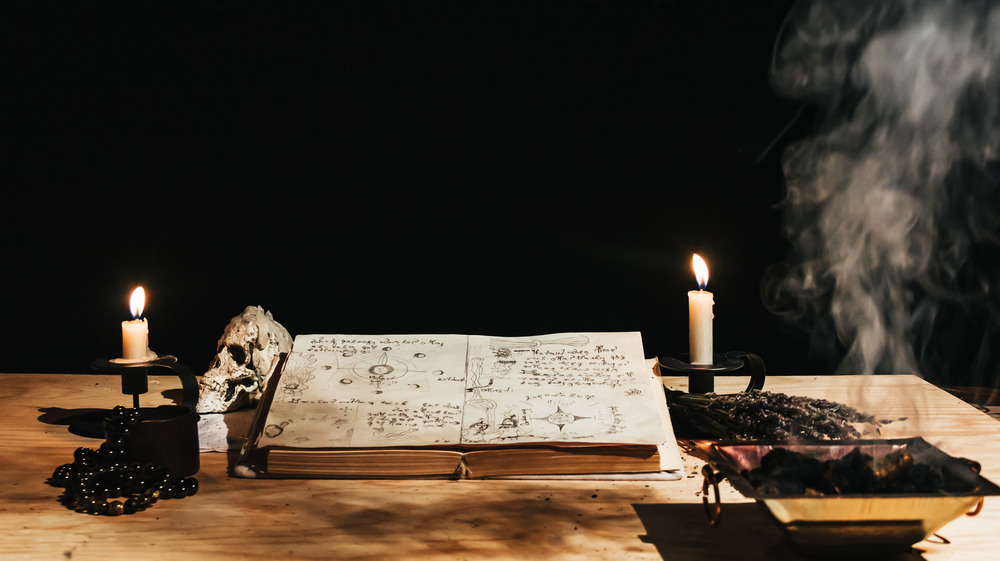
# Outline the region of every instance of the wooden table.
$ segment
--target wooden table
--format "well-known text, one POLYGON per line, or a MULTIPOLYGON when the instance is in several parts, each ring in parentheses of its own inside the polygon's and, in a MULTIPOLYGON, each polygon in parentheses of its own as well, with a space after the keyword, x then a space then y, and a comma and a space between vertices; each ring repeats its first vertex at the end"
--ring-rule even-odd
MULTIPOLYGON (((670 559, 797 559, 764 509, 723 484, 723 521, 719 527, 709 527, 701 502, 701 460, 685 453, 683 478, 678 481, 430 481, 251 480, 229 477, 230 458, 224 453, 202 453, 199 494, 182 500, 163 501, 136 515, 116 517, 91 516, 70 511, 57 501, 61 490, 45 484, 54 467, 69 461, 78 446, 96 447, 99 442, 70 433, 58 419, 77 409, 131 404, 116 376, 94 375, 0 374, 0 409, 7 419, 0 449, 0 559, 141 560, 270 559, 670 559)), ((980 460, 985 478, 1000 483, 1000 423, 974 408, 913 376, 807 376, 768 378, 767 390, 837 400, 885 418, 908 417, 884 427, 884 437, 921 436, 950 454, 980 460)), ((923 541, 907 559, 996 559, 1000 551, 1000 501, 988 499, 981 515, 957 519, 938 532, 945 540, 923 541)), ((152 376, 142 405, 170 404, 176 378, 152 376)), ((740 380, 716 382, 718 392, 738 391, 740 380)), ((684 389, 682 378, 664 378, 665 386, 684 389)))

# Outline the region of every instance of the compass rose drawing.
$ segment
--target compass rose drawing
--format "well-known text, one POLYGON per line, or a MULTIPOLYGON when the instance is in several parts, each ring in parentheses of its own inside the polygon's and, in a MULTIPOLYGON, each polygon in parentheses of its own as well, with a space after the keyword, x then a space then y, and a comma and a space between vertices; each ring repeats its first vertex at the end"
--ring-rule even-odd
MULTIPOLYGON (((339 384, 350 385, 356 382, 366 383, 375 394, 381 394, 392 386, 399 383, 407 383, 411 389, 418 389, 425 385, 425 381, 420 377, 427 373, 408 360, 394 356, 388 352, 383 352, 367 356, 353 363, 337 367, 339 384)), ((424 358, 421 354, 414 354, 414 358, 424 358)))
POLYGON ((562 432, 564 426, 582 419, 587 419, 591 417, 584 417, 562 411, 561 406, 557 406, 556 411, 545 417, 537 418, 535 419, 545 421, 557 426, 560 432, 562 432))
POLYGON ((408 373, 408 365, 397 359, 389 357, 388 353, 384 352, 377 358, 359 361, 351 367, 351 373, 358 377, 365 379, 380 392, 386 386, 393 384, 408 373))

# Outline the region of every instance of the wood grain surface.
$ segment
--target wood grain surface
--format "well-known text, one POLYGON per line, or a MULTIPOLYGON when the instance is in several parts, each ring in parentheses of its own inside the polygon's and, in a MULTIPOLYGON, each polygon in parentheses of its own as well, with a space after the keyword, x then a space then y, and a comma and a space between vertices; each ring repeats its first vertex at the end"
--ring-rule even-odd
MULTIPOLYGON (((684 476, 678 481, 606 481, 248 480, 229 476, 232 457, 224 453, 202 453, 199 494, 185 499, 164 501, 132 516, 100 517, 71 512, 57 501, 61 490, 45 483, 55 466, 69 461, 78 446, 97 447, 99 441, 70 433, 64 419, 80 410, 130 404, 114 375, 0 374, 0 408, 6 420, 0 448, 0 559, 158 559, 549 559, 797 559, 766 511, 722 484, 723 521, 719 527, 709 527, 701 502, 701 462, 694 454, 684 453, 684 476)), ((983 476, 1000 482, 1000 423, 977 409, 913 376, 805 376, 768 378, 766 389, 840 401, 893 421, 882 430, 885 437, 921 436, 950 454, 975 459, 983 464, 983 476)), ((902 559, 995 559, 1000 541, 1000 501, 988 499, 981 515, 957 519, 902 559)), ((150 377, 150 393, 141 397, 143 406, 173 402, 178 385, 172 377, 150 377)), ((717 392, 738 391, 742 379, 719 379, 717 392)), ((685 390, 683 378, 663 378, 666 386, 685 390)))

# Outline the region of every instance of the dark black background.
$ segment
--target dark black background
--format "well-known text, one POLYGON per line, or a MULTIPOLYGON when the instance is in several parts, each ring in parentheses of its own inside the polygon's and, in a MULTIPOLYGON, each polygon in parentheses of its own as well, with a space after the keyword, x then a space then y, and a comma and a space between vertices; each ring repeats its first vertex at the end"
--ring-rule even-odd
POLYGON ((2 372, 84 372, 92 359, 120 355, 120 321, 129 319, 127 297, 136 284, 146 288, 151 347, 204 372, 225 324, 247 305, 262 305, 293 333, 471 333, 518 336, 563 331, 642 330, 647 356, 687 352, 687 291, 696 287, 689 260, 696 251, 708 260, 716 302, 715 349, 759 352, 773 374, 827 371, 832 366, 808 359, 806 336, 782 324, 760 301, 762 272, 787 254, 776 206, 783 196, 779 148, 809 128, 808 119, 792 120, 798 106, 771 93, 767 71, 776 35, 791 2, 661 2, 198 2, 149 7, 36 3, 13 19, 6 108, 10 144, 4 170, 2 372))

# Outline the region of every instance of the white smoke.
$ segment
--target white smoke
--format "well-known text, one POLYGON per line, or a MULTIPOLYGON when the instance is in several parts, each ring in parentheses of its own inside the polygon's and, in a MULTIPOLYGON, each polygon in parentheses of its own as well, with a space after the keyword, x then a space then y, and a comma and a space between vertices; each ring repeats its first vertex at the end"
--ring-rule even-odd
POLYGON ((763 285, 765 300, 772 310, 812 331, 814 350, 837 355, 840 373, 917 373, 954 367, 976 372, 977 377, 995 376, 995 353, 990 350, 1000 308, 992 285, 1000 280, 997 253, 1000 216, 996 213, 1000 180, 1000 5, 995 1, 923 0, 817 0, 798 3, 790 13, 775 52, 772 82, 778 92, 820 108, 824 123, 816 135, 789 145, 783 156, 787 195, 782 204, 784 232, 794 247, 788 262, 770 270, 763 285), (949 352, 970 354, 966 361, 948 358, 949 352))

